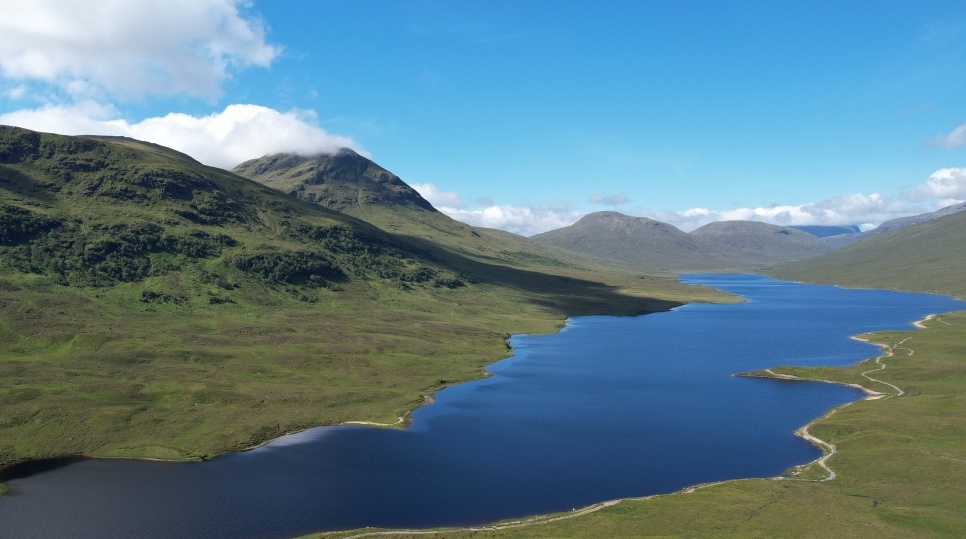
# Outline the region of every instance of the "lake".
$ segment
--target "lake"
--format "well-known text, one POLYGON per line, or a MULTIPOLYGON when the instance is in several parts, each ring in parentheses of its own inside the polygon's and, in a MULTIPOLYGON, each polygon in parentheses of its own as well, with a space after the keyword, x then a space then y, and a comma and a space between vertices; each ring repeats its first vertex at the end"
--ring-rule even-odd
POLYGON ((113 460, 81 460, 8 481, 12 493, 0 498, 0 537, 148 538, 195 537, 289 537, 316 531, 365 527, 423 527, 479 524, 507 518, 571 509, 610 499, 672 492, 694 484, 737 478, 774 476, 819 457, 821 452, 792 433, 833 406, 862 398, 856 389, 828 384, 733 377, 735 373, 781 365, 847 365, 878 354, 877 347, 850 339, 850 335, 884 329, 902 329, 928 314, 966 309, 966 304, 941 296, 796 284, 752 275, 687 275, 682 281, 719 288, 747 298, 746 303, 684 306, 668 312, 632 317, 575 317, 556 335, 512 337, 514 356, 489 366, 492 376, 441 390, 435 403, 414 411, 408 431, 350 426, 320 428, 286 436, 256 450, 222 456, 204 463, 167 463, 113 460))

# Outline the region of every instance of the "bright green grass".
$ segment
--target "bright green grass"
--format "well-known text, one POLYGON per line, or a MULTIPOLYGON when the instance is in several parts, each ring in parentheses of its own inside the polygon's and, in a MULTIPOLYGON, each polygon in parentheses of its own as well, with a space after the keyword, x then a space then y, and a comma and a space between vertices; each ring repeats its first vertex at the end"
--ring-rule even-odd
MULTIPOLYGON (((894 355, 884 359, 887 369, 868 374, 906 390, 905 396, 855 402, 811 426, 810 433, 837 446, 837 453, 828 461, 839 477, 827 482, 763 479, 734 481, 646 500, 626 500, 597 512, 559 521, 502 530, 444 530, 430 535, 400 534, 391 537, 532 537, 536 538, 615 537, 780 537, 853 538, 966 537, 966 408, 966 344, 962 337, 966 324, 966 313, 955 313, 927 322, 927 330, 871 334, 872 341, 896 347, 894 355)), ((776 372, 863 385, 873 390, 887 392, 891 389, 862 378, 859 374, 877 367, 871 359, 847 368, 777 368, 776 372)), ((362 531, 339 534, 324 534, 317 537, 345 537, 362 531)), ((795 477, 822 476, 813 469, 795 477)))

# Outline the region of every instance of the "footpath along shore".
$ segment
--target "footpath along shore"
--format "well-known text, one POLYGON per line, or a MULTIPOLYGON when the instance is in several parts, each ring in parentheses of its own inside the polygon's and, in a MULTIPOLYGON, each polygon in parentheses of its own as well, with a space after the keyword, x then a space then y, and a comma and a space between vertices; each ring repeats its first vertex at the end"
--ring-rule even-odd
MULTIPOLYGON (((353 534, 349 531, 317 533, 305 536, 305 538, 321 539, 330 537, 342 539, 361 539, 367 537, 410 536, 443 534, 449 532, 471 532, 507 530, 548 524, 591 514, 616 505, 624 501, 646 501, 659 497, 693 493, 699 490, 727 483, 762 480, 758 478, 748 478, 699 484, 685 488, 673 493, 615 499, 601 502, 564 513, 541 515, 482 526, 413 530, 371 530, 353 534)), ((854 336, 850 338, 879 346, 882 351, 881 355, 864 360, 858 364, 871 360, 878 366, 859 374, 872 383, 885 385, 893 391, 888 393, 873 390, 858 384, 821 379, 812 379, 775 372, 770 368, 750 373, 742 373, 735 376, 764 378, 793 381, 825 382, 853 387, 867 393, 863 400, 876 400, 903 396, 906 392, 897 386, 869 375, 886 369, 888 365, 882 361, 895 355, 895 350, 906 350, 909 357, 914 354, 914 350, 900 346, 912 337, 907 338, 891 346, 854 336)), ((838 476, 826 463, 837 451, 836 446, 809 433, 809 428, 853 403, 850 402, 833 408, 823 415, 795 431, 796 435, 819 447, 824 455, 813 461, 796 467, 787 475, 773 477, 767 479, 778 481, 804 481, 816 483, 834 480, 838 476), (818 465, 823 471, 825 476, 814 479, 796 477, 813 465, 818 465)), ((925 329, 927 321, 934 320, 949 325, 935 314, 931 314, 911 324, 918 329, 925 329)))

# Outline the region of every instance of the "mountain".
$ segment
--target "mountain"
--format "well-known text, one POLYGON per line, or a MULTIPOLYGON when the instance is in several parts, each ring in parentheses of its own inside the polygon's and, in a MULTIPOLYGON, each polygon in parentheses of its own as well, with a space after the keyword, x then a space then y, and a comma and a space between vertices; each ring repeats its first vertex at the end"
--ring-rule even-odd
POLYGON ((353 420, 391 422, 443 385, 480 376, 483 366, 507 355, 507 335, 553 331, 570 314, 634 314, 666 309, 686 301, 727 299, 722 295, 559 250, 511 234, 457 225, 410 193, 407 186, 371 166, 357 167, 365 178, 354 180, 343 174, 344 185, 355 185, 355 207, 381 211, 380 226, 200 163, 168 148, 126 138, 58 136, 0 125, 0 380, 0 469, 20 460, 67 455, 146 457, 169 459, 200 458, 251 446, 289 431, 353 420), (445 242, 416 234, 428 229, 445 242), (407 229, 393 231, 393 218, 407 229))
POLYGON ((807 260, 776 266, 766 272, 781 278, 863 287, 940 293, 966 297, 966 251, 962 243, 966 233, 966 212, 954 211, 943 216, 889 230, 864 238, 825 255, 807 260))
POLYGON ((363 212, 369 206, 386 206, 409 207, 432 212, 437 211, 413 189, 394 174, 348 148, 343 148, 333 154, 319 154, 308 156, 289 154, 277 154, 247 161, 235 167, 232 172, 286 193, 297 198, 348 214, 363 212))
POLYGON ((598 212, 587 215, 573 225, 533 236, 534 240, 596 257, 623 261, 642 268, 665 271, 700 271, 734 269, 749 269, 761 264, 815 256, 828 250, 819 239, 800 231, 757 222, 735 221, 712 223, 688 234, 666 223, 639 217, 631 217, 615 212, 598 212))
POLYGON ((716 252, 700 239, 686 233, 669 224, 647 218, 626 216, 617 212, 608 211, 588 214, 571 226, 531 236, 532 240, 600 258, 623 261, 640 267, 656 270, 686 269, 691 270, 707 270, 727 264, 724 254, 716 252))
MULTIPOLYGON (((221 170, 202 166, 179 153, 127 139, 57 137, 4 127, 0 141, 0 162, 3 166, 4 197, 0 217, 0 239, 8 268, 46 277, 63 286, 108 287, 123 283, 149 283, 160 287, 173 273, 220 282, 229 280, 284 288, 312 300, 318 299, 320 288, 338 288, 338 283, 381 277, 406 287, 428 273, 452 281, 456 275, 432 261, 410 245, 398 241, 363 222, 337 212, 291 199, 280 193, 221 170)), ((225 288, 217 296, 224 301, 246 294, 225 288)), ((196 301, 186 289, 178 297, 186 301, 196 301)))
POLYGON ((966 202, 942 208, 933 212, 904 217, 896 218, 882 223, 876 228, 863 232, 843 234, 826 237, 825 241, 835 248, 841 247, 860 240, 886 232, 922 223, 966 210, 966 202))
POLYGON ((362 219, 402 241, 417 245, 435 258, 470 271, 475 264, 483 264, 487 267, 545 268, 551 270, 564 267, 589 267, 599 263, 511 233, 471 226, 453 219, 438 211, 400 178, 379 165, 349 149, 344 148, 336 153, 305 156, 290 154, 276 154, 244 162, 233 169, 235 173, 303 200, 362 219))
MULTIPOLYGON (((306 156, 291 154, 275 154, 247 161, 235 167, 233 172, 299 199, 357 217, 390 233, 415 239, 467 249, 469 245, 483 243, 481 230, 454 220, 438 211, 415 190, 394 174, 350 149, 344 148, 335 153, 306 156)), ((477 250, 487 251, 487 246, 477 245, 477 250)))
POLYGON ((724 248, 733 263, 745 266, 808 258, 828 252, 830 248, 819 239, 808 233, 791 228, 753 221, 720 221, 705 225, 691 232, 691 235, 712 244, 715 249, 724 248))

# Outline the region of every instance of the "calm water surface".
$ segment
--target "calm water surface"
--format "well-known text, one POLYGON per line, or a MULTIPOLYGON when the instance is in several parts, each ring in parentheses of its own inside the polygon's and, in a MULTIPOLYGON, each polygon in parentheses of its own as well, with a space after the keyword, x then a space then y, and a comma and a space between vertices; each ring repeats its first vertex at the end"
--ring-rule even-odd
POLYGON ((670 312, 629 318, 599 317, 574 318, 558 335, 512 337, 515 356, 490 366, 491 377, 439 391, 436 403, 416 410, 407 432, 348 426, 316 429, 282 438, 259 450, 223 456, 206 463, 163 463, 105 460, 85 460, 9 481, 13 493, 0 499, 0 537, 144 537, 289 537, 310 532, 371 526, 403 527, 477 524, 517 516, 563 510, 614 498, 671 492, 696 483, 735 478, 771 476, 820 456, 818 449, 792 435, 793 431, 833 406, 862 397, 857 390, 826 384, 738 378, 733 373, 779 365, 847 365, 877 354, 877 348, 847 338, 851 334, 902 327, 928 314, 966 309, 965 303, 938 296, 796 284, 747 275, 690 275, 684 282, 712 286, 747 297, 745 304, 689 305, 670 312))

